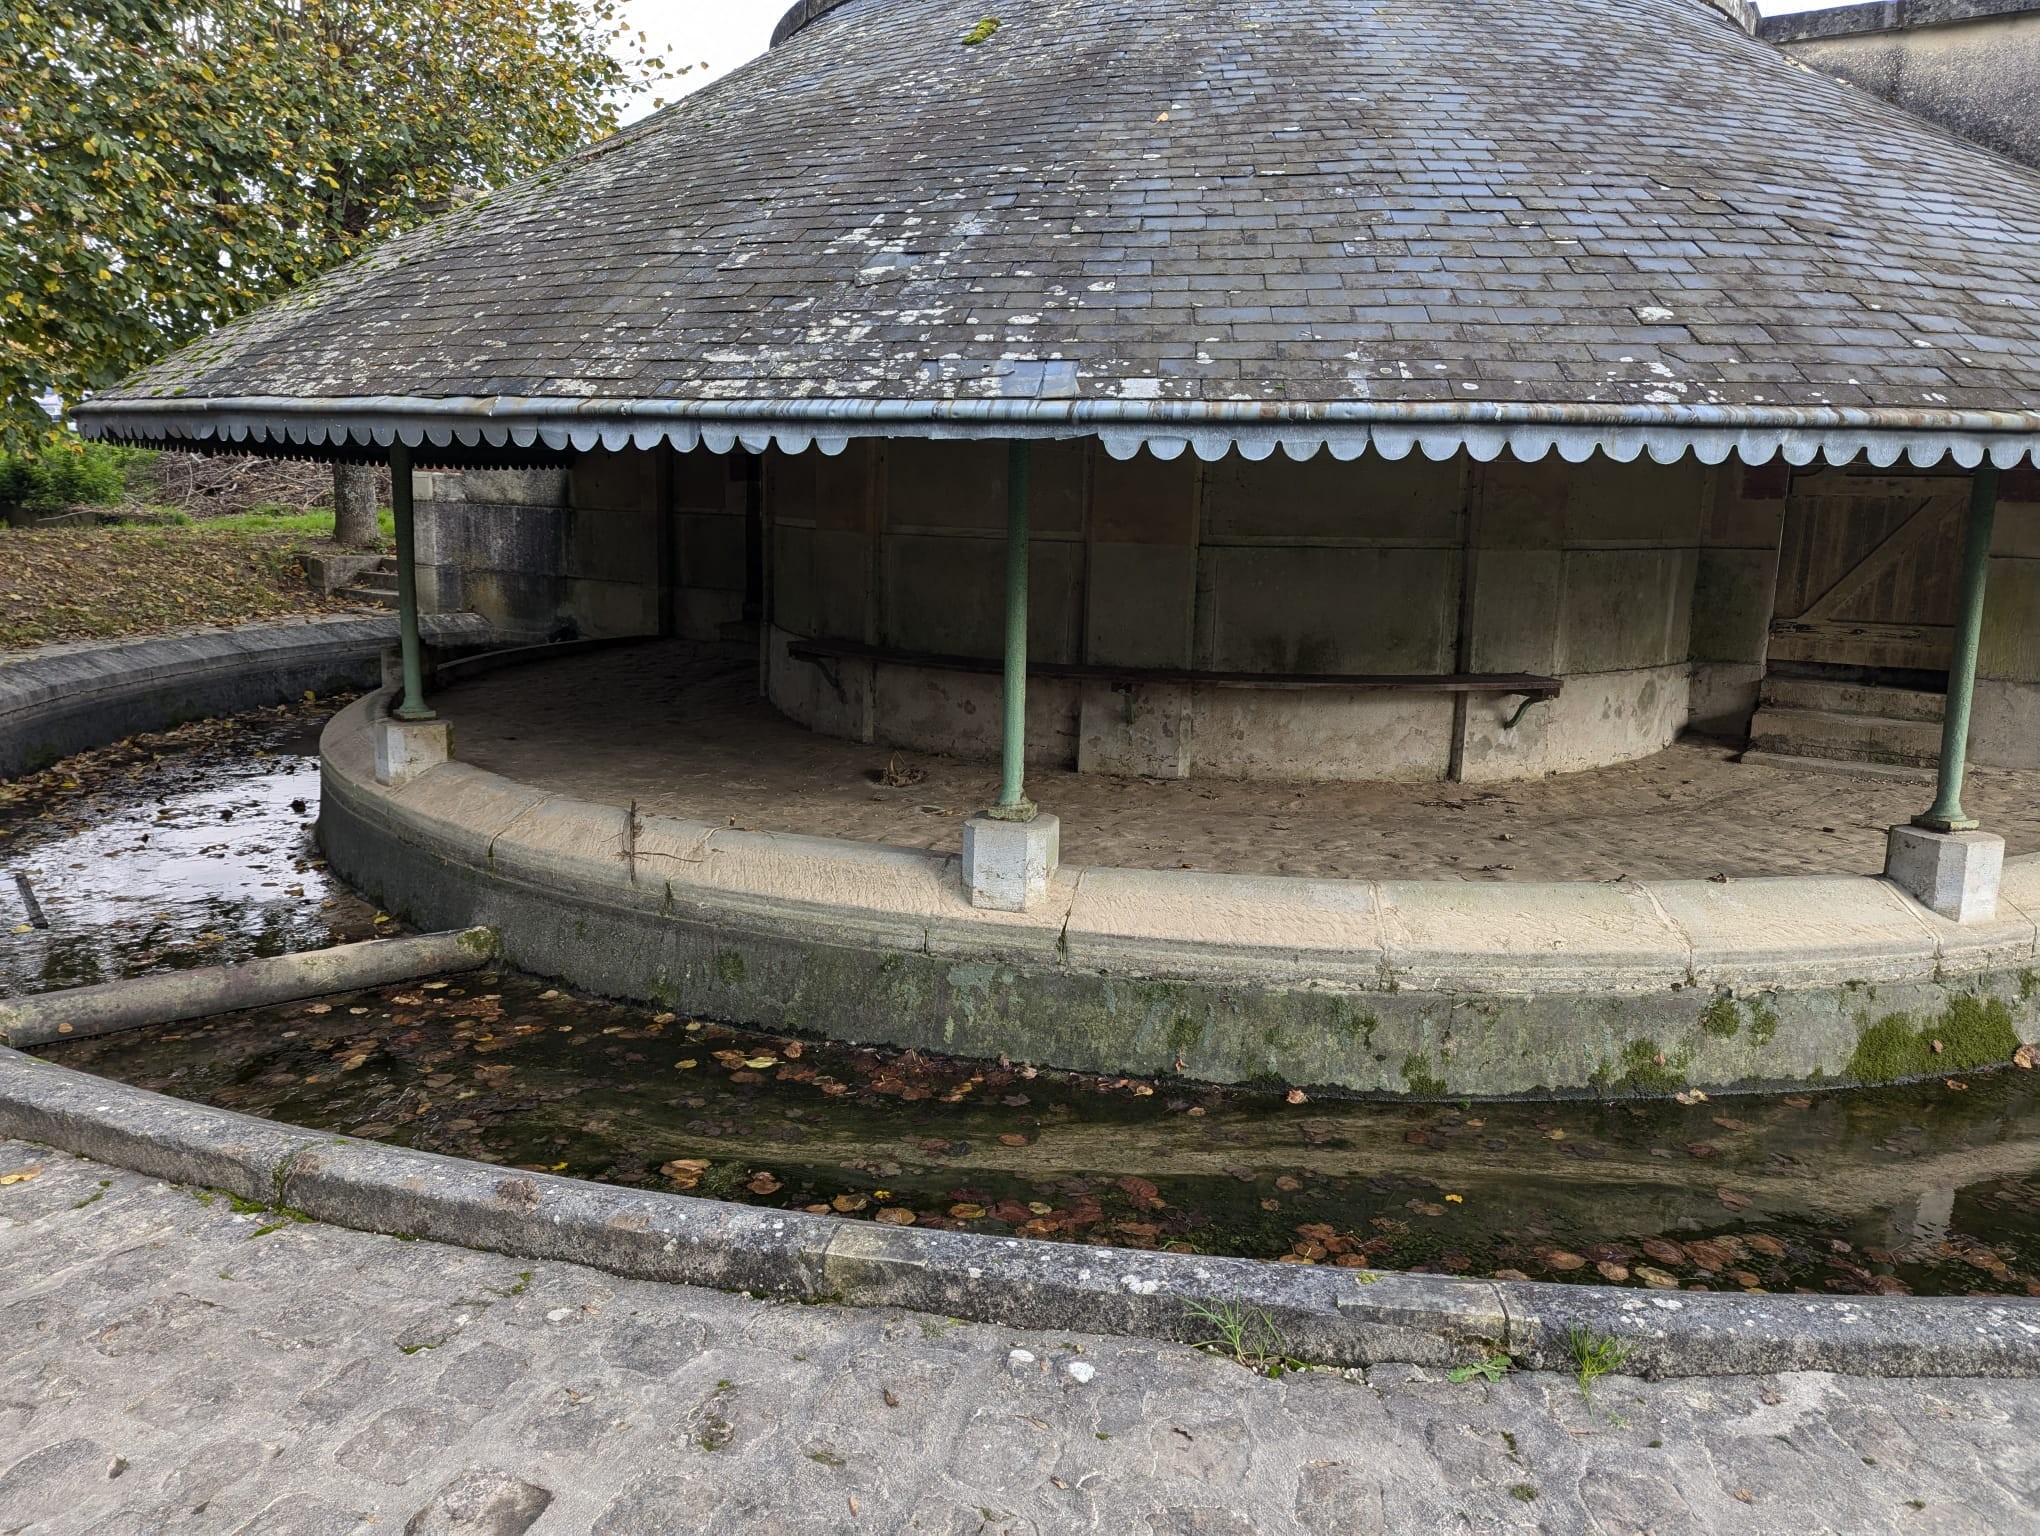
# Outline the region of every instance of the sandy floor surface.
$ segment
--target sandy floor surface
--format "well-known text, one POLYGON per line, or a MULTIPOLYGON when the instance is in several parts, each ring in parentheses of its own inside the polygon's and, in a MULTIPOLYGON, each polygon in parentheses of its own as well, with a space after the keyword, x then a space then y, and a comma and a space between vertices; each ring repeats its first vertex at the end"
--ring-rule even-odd
MULTIPOLYGON (((1637 764, 1504 786, 1255 783, 1200 779, 1168 781, 1034 770, 1028 793, 1060 818, 1066 864, 1331 877, 1540 881, 1735 877, 1819 873, 1874 873, 1882 868, 1885 830, 1924 809, 1932 791, 1919 783, 1738 764, 1722 745, 1690 740, 1637 764)), ((489 771, 586 799, 750 829, 794 831, 957 852, 963 819, 996 799, 996 765, 822 738, 783 718, 756 696, 756 671, 675 643, 645 643, 497 673, 450 687, 434 701, 455 724, 457 756, 489 771), (889 766, 918 781, 897 790, 876 782, 889 766)), ((2040 774, 1972 769, 1965 803, 2017 853, 2040 850, 2040 774)))

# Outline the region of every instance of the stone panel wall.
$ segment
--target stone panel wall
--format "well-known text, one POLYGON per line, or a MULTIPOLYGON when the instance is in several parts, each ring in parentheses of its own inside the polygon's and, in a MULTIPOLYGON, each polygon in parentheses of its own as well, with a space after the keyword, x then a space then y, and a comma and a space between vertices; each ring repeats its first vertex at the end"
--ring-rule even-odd
POLYGON ((2032 165, 2040 165, 2040 113, 2033 109, 2040 92, 2040 4, 2034 0, 1876 0, 1872 3, 1766 18, 1758 33, 1816 70, 1839 77, 1987 147, 2032 165))
MULTIPOLYGON (((1667 744, 1686 723, 1695 584, 1704 548, 1744 536, 1713 527, 1717 473, 1702 466, 1435 463, 1419 455, 1403 460, 1114 461, 1096 443, 1048 443, 1033 449, 1030 647, 1036 660, 1245 673, 1438 675, 1466 671, 1525 671, 1566 676, 1572 700, 1534 708, 1512 729, 1516 700, 1425 691, 1255 690, 1151 682, 1037 685, 1030 698, 1030 756, 1100 772, 1295 778, 1512 778, 1643 755, 1667 744)), ((897 442, 854 447, 840 459, 773 459, 767 485, 773 621, 779 633, 857 640, 892 650, 996 659, 1002 652, 1007 450, 998 444, 897 442)), ((770 648, 771 695, 791 715, 865 739, 965 753, 997 748, 997 679, 894 664, 818 668, 786 659, 781 643, 770 648)), ((1761 623, 1748 656, 1761 662, 1761 623)))

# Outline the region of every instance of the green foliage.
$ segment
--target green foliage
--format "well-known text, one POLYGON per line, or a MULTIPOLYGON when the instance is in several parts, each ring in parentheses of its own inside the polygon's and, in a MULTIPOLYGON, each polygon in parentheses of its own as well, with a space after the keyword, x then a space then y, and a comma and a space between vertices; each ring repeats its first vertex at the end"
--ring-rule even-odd
POLYGON ((65 439, 52 451, 31 455, 0 453, 0 507, 22 508, 37 513, 52 512, 79 505, 116 506, 125 498, 131 475, 154 456, 144 451, 65 439))
POLYGON ((1568 1332, 1568 1345, 1583 1397, 1590 1398, 1592 1388, 1596 1381, 1618 1370, 1631 1354, 1630 1346, 1614 1338, 1596 1334, 1583 1326, 1575 1326, 1568 1332))
POLYGON ((1505 1353, 1497 1353, 1488 1356, 1478 1363, 1459 1366, 1448 1371, 1448 1380, 1455 1384, 1463 1384, 1478 1379, 1491 1384, 1500 1382, 1515 1366, 1513 1358, 1505 1353))
POLYGON ((1213 1330, 1213 1336, 1197 1341, 1195 1347, 1217 1354, 1249 1369, 1275 1378, 1306 1368, 1291 1352, 1276 1322, 1263 1310, 1232 1301, 1209 1306, 1190 1300, 1186 1304, 1191 1320, 1213 1330))
POLYGON ((988 41, 998 33, 1002 24, 1001 19, 995 16, 987 16, 979 21, 962 39, 962 45, 968 47, 978 46, 988 41))
POLYGON ((617 103, 630 88, 672 77, 623 23, 621 0, 60 0, 31 6, 23 0, 0 32, 0 419, 0 450, 40 451, 56 438, 35 397, 51 389, 66 405, 399 231, 529 173, 614 128, 617 103))

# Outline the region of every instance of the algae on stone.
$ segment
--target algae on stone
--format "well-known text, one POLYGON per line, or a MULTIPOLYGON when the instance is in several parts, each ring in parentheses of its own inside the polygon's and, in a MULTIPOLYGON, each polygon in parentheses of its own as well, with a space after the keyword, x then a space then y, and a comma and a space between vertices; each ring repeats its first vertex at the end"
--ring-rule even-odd
POLYGON ((2021 1042, 2005 1002, 1966 994, 1953 998, 1940 1016, 1919 1026, 1912 1015, 1895 1013, 1864 1024, 1846 1070, 1847 1077, 1863 1083, 1885 1083, 2005 1063, 2018 1049, 2021 1042))

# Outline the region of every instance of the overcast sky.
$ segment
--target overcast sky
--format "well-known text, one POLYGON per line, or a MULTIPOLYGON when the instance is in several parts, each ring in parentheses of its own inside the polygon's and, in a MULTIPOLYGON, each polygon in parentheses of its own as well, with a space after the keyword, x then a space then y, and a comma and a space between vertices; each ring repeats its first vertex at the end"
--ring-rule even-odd
MULTIPOLYGON (((773 27, 793 0, 625 0, 631 22, 673 61, 692 61, 697 67, 688 75, 664 89, 668 97, 699 88, 765 50, 773 27)), ((1760 8, 1767 14, 1827 8, 1838 0, 1759 0, 1760 8)), ((652 98, 648 95, 625 111, 627 121, 651 110, 652 98)))

